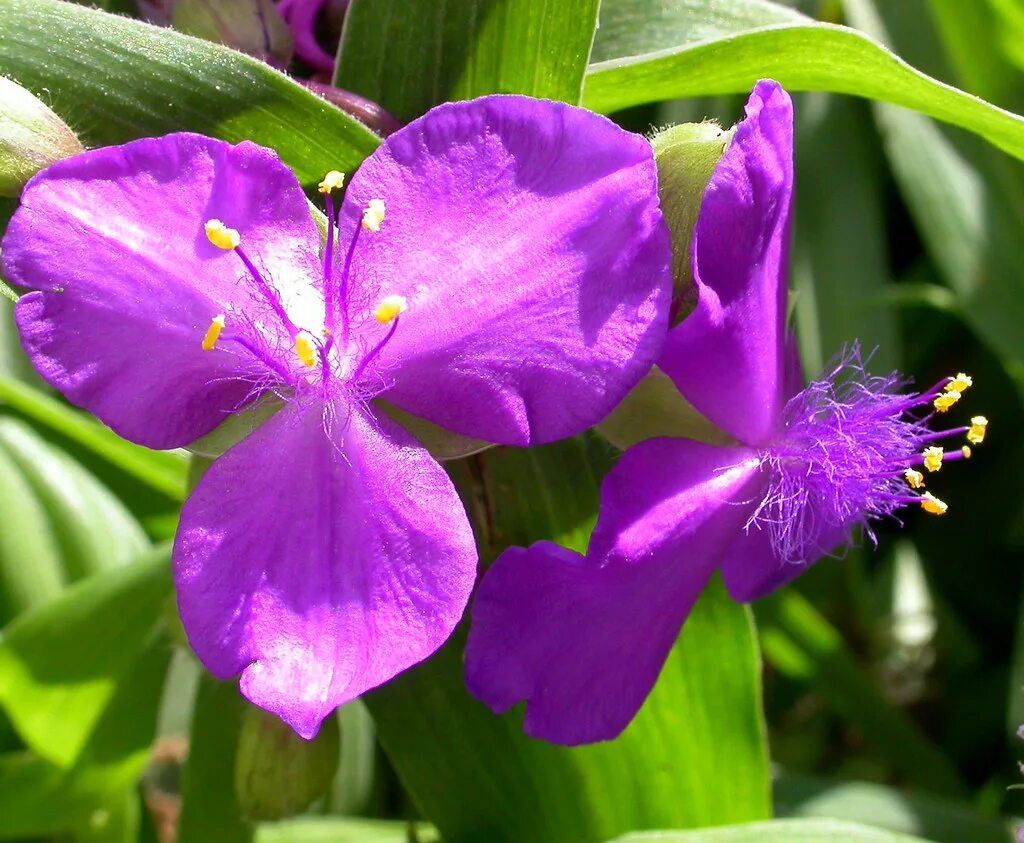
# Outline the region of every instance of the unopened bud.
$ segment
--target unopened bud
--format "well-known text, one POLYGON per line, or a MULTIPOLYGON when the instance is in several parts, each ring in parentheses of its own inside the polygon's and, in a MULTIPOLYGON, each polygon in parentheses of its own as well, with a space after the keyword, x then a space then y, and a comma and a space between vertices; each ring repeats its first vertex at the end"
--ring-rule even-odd
POLYGON ((170 15, 171 25, 176 29, 191 35, 231 47, 280 68, 287 66, 293 54, 294 44, 291 31, 272 0, 175 0, 170 15))
POLYGON ((0 195, 17 197, 25 183, 37 172, 60 160, 83 151, 83 147, 74 133, 54 112, 28 91, 10 79, 0 76, 0 166, 0 195))
MULTIPOLYGON (((670 127, 656 134, 651 140, 657 164, 659 183, 659 197, 663 214, 670 231, 673 247, 674 301, 679 302, 689 298, 693 284, 691 261, 691 246, 692 234, 706 187, 716 166, 732 138, 733 130, 723 130, 715 122, 681 124, 670 127)), ((674 316, 681 318, 686 312, 677 312, 674 316)))
POLYGON ((336 771, 339 759, 340 733, 337 716, 330 716, 325 720, 317 737, 311 741, 304 740, 277 717, 255 707, 248 707, 243 715, 235 766, 235 785, 238 804, 243 816, 252 821, 274 821, 301 813, 317 798, 325 793, 336 771))

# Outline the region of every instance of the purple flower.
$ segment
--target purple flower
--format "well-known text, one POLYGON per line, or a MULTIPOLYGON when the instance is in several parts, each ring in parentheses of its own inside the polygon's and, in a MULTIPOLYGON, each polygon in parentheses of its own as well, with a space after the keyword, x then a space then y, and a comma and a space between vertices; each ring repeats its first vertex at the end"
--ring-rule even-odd
MULTIPOLYGON (((335 57, 324 50, 316 37, 317 22, 325 7, 332 0, 278 0, 277 7, 280 14, 284 18, 292 32, 294 40, 296 57, 317 72, 328 74, 333 73, 335 57)), ((343 15, 347 7, 347 0, 333 3, 340 7, 339 13, 343 15)))
MULTIPOLYGON (((242 693, 310 738, 329 711, 426 657, 446 639, 462 612, 477 573, 474 541, 461 503, 444 470, 408 432, 379 411, 374 397, 467 436, 520 446, 575 434, 605 415, 654 362, 664 339, 670 291, 670 243, 657 203, 655 166, 648 142, 587 111, 552 102, 499 96, 438 107, 391 136, 355 173, 340 210, 337 253, 330 235, 321 261, 320 238, 301 187, 273 152, 247 142, 236 145, 183 133, 89 152, 54 165, 29 182, 3 241, 4 270, 12 283, 35 288, 16 305, 17 324, 28 355, 47 381, 130 440, 156 449, 187 445, 263 395, 284 397, 285 407, 212 464, 183 508, 173 559, 181 616, 195 652, 213 674, 225 679, 241 673, 242 693)), ((336 172, 321 185, 332 218, 336 172)))
POLYGON ((901 378, 867 376, 855 350, 803 390, 794 348, 785 330, 787 249, 793 184, 791 100, 778 84, 764 80, 755 87, 731 145, 715 170, 703 199, 692 241, 692 265, 698 296, 696 310, 670 333, 659 364, 688 402, 732 438, 732 445, 712 445, 681 438, 653 438, 628 449, 603 483, 599 518, 585 557, 547 542, 506 550, 485 575, 474 602, 466 656, 468 689, 498 713, 525 699, 528 734, 567 745, 613 738, 628 724, 649 692, 696 598, 719 566, 732 598, 747 602, 780 587, 860 528, 909 504, 939 514, 946 506, 921 488, 925 470, 938 471, 943 461, 969 455, 967 447, 945 454, 936 442, 963 433, 973 445, 984 437, 985 419, 976 417, 970 426, 934 433, 927 426, 934 412, 947 410, 971 382, 964 374, 944 381, 922 394, 903 394, 901 378))

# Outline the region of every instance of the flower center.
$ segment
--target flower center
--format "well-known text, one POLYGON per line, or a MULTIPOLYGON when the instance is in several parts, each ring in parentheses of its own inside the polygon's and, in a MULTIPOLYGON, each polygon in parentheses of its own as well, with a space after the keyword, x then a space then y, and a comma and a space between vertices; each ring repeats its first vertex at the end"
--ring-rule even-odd
POLYGON ((213 351, 222 343, 235 343, 265 363, 288 384, 298 388, 305 381, 314 382, 309 376, 294 375, 295 361, 300 365, 299 371, 320 368, 319 380, 326 398, 329 382, 335 374, 350 382, 356 383, 395 334, 400 316, 408 307, 405 297, 394 295, 386 296, 372 313, 377 324, 390 326, 386 335, 364 353, 351 374, 333 371, 332 362, 338 363, 338 354, 330 355, 335 345, 334 317, 337 310, 340 314, 340 348, 348 352, 351 328, 348 310, 348 284, 354 255, 362 232, 379 233, 386 215, 385 203, 380 199, 370 200, 363 211, 361 222, 350 241, 337 282, 338 301, 334 302, 335 282, 334 248, 336 225, 336 211, 332 194, 344 185, 344 174, 331 170, 318 185, 319 192, 324 196, 327 227, 323 259, 324 325, 322 337, 295 325, 282 303, 278 292, 264 277, 242 247, 242 238, 239 232, 217 219, 206 221, 204 229, 209 242, 222 250, 234 252, 242 262, 256 290, 282 325, 291 341, 293 358, 285 359, 275 350, 261 348, 250 339, 231 332, 224 333, 230 319, 223 313, 213 316, 200 344, 203 351, 213 351))
POLYGON ((813 561, 849 539, 852 528, 859 524, 874 542, 870 521, 895 514, 903 506, 918 505, 926 512, 938 515, 945 513, 948 505, 924 489, 926 473, 938 472, 945 462, 971 457, 971 448, 966 445, 948 451, 935 442, 964 434, 973 446, 983 441, 988 421, 976 415, 970 425, 935 431, 929 426, 937 414, 946 413, 972 384, 969 376, 962 374, 945 379, 924 393, 902 393, 907 382, 896 373, 883 378, 865 373, 857 348, 852 350, 832 370, 791 399, 784 410, 784 430, 760 453, 762 470, 767 473, 767 491, 745 526, 768 530, 778 557, 791 562, 813 561))

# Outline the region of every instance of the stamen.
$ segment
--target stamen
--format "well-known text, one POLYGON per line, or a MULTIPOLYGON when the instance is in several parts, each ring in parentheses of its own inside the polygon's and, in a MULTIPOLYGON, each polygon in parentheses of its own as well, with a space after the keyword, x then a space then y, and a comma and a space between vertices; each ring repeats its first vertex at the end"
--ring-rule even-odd
POLYGON ((385 203, 380 199, 371 199, 363 212, 361 224, 363 229, 372 232, 378 232, 385 217, 385 203))
POLYGON ((394 335, 400 320, 400 314, 407 310, 407 301, 403 296, 391 295, 384 299, 374 312, 375 319, 382 324, 390 324, 390 329, 383 339, 367 353, 350 378, 355 383, 371 361, 375 359, 394 335))
POLYGON ((225 325, 225 314, 219 314, 212 319, 210 324, 201 343, 202 350, 207 351, 213 351, 225 325))
POLYGON ((325 329, 325 335, 327 342, 324 347, 324 353, 329 352, 331 341, 329 333, 329 322, 333 317, 333 286, 331 279, 334 260, 334 248, 336 217, 332 194, 333 190, 339 190, 343 187, 345 175, 336 169, 328 172, 318 186, 319 192, 324 195, 327 224, 324 253, 323 272, 325 307, 325 319, 329 321, 325 329))
POLYGON ((325 176, 318 186, 318 190, 321 194, 328 195, 335 190, 339 190, 344 186, 345 174, 336 170, 331 170, 325 176))
POLYGON ((389 295, 380 303, 374 312, 375 319, 381 324, 387 325, 392 323, 399 315, 407 310, 408 306, 407 301, 403 296, 397 295, 389 295))
POLYGON ((972 454, 972 449, 968 446, 962 446, 961 451, 963 458, 967 459, 971 458, 972 454))
POLYGON ((236 249, 240 242, 240 235, 238 231, 228 227, 220 219, 211 219, 205 223, 204 228, 208 240, 215 246, 221 249, 228 251, 236 249))
POLYGON ((960 372, 943 387, 947 391, 954 391, 961 394, 973 385, 973 379, 968 374, 960 372))
POLYGON ((944 449, 939 446, 933 446, 925 449, 922 453, 924 467, 930 472, 936 472, 941 469, 944 455, 944 449))
POLYGON ((962 396, 960 391, 952 389, 947 386, 944 392, 936 397, 933 402, 934 409, 941 413, 946 412, 959 401, 962 396))
POLYGON ((976 416, 971 418, 971 424, 966 435, 967 440, 974 445, 980 445, 984 440, 988 423, 987 417, 981 416, 976 416))
POLYGON ((930 514, 937 515, 945 514, 948 509, 947 504, 929 492, 924 492, 920 500, 921 506, 924 511, 930 514))
POLYGON ((904 473, 904 476, 909 486, 914 489, 919 489, 924 487, 924 475, 919 471, 912 468, 907 468, 904 473))
POLYGON ((264 280, 256 266, 240 247, 236 246, 235 252, 243 263, 264 299, 282 322, 292 337, 296 336, 298 330, 291 321, 280 300, 276 291, 268 282, 264 280))
POLYGON ((297 356, 302 364, 307 368, 315 368, 317 357, 315 340, 309 332, 305 331, 301 331, 296 335, 294 348, 297 356))

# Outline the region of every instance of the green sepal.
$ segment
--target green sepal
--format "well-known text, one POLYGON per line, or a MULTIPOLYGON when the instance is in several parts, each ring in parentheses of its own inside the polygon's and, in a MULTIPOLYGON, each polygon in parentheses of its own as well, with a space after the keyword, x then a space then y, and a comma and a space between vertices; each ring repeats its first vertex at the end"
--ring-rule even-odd
POLYGON ((690 259, 690 247, 693 229, 699 212, 703 195, 714 169, 731 140, 734 130, 724 130, 715 122, 681 124, 669 127, 655 134, 651 141, 658 170, 660 207, 671 232, 673 256, 674 302, 685 302, 692 299, 693 280, 690 259))
POLYGON ((82 145, 75 134, 54 112, 27 90, 9 78, 0 76, 0 101, 5 105, 0 111, 0 196, 17 197, 26 183, 34 174, 57 161, 83 151, 82 145))
POLYGON ((337 769, 339 759, 340 733, 337 716, 327 717, 314 741, 304 740, 277 717, 251 705, 243 711, 235 769, 235 787, 240 813, 252 821, 274 821, 299 814, 326 792, 337 769))

